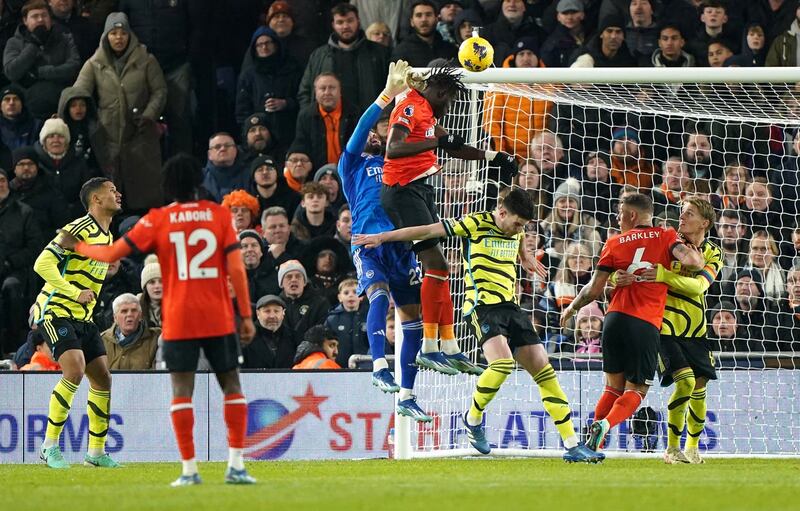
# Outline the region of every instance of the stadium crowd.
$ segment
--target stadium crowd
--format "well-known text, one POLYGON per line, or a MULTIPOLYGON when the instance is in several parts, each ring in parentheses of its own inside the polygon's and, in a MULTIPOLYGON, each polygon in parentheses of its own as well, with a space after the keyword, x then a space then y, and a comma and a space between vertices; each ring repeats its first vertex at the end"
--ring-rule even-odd
MULTIPOLYGON (((492 44, 497 67, 728 66, 797 66, 800 8, 797 0, 351 0, 226 0, 0 0, 0 243, 0 354, 19 353, 15 361, 32 369, 52 369, 52 356, 28 311, 43 283, 31 268, 38 254, 59 228, 84 213, 77 193, 90 176, 110 176, 123 195, 124 213, 113 224, 114 236, 121 236, 151 207, 163 205, 159 183, 162 162, 172 154, 188 151, 204 161, 206 196, 230 208, 240 240, 257 322, 256 339, 243 349, 245 368, 346 367, 352 354, 367 354, 366 301, 357 296, 350 250, 351 216, 335 165, 362 112, 382 89, 389 61, 403 58, 414 67, 456 58, 458 46, 477 26, 492 44)), ((519 298, 551 352, 599 353, 604 304, 595 302, 581 311, 573 328, 560 330, 558 316, 588 281, 604 239, 616 229, 615 207, 622 194, 637 190, 652 193, 660 223, 677 226, 681 198, 694 193, 709 199, 719 214, 710 237, 724 252, 725 268, 709 292, 710 337, 719 351, 800 352, 800 229, 796 228, 800 132, 784 127, 652 118, 492 92, 484 96, 481 126, 495 150, 515 153, 521 165, 513 183, 537 195, 540 218, 528 228, 524 245, 550 269, 549 279, 522 274, 519 298)), ((162 289, 160 269, 156 259, 133 256, 112 264, 94 311, 114 370, 157 368, 162 289)), ((465 173, 448 161, 440 177, 442 218, 465 214, 464 205, 490 191, 467 190, 465 173)), ((454 283, 462 277, 457 249, 448 251, 454 283)), ((375 129, 386 137, 388 110, 375 129)))

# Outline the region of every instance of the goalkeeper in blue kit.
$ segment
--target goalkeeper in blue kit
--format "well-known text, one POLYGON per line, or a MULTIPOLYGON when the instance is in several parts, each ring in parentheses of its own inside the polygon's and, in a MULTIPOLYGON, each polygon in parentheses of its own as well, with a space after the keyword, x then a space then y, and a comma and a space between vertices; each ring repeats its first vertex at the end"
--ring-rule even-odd
MULTIPOLYGON (((351 250, 358 277, 358 294, 366 294, 370 305, 367 317, 367 332, 373 363, 372 383, 384 392, 399 393, 397 413, 427 423, 433 419, 418 406, 412 393, 417 371, 414 362, 422 343, 422 324, 420 312, 420 292, 421 272, 414 255, 407 243, 393 243, 374 249, 353 246, 351 250), (402 325, 403 341, 399 355, 402 367, 400 386, 395 382, 385 357, 386 323, 390 292, 398 311, 402 325)), ((390 65, 385 89, 361 117, 339 160, 338 169, 346 199, 350 206, 352 217, 352 233, 372 233, 395 229, 380 203, 384 159, 383 155, 385 143, 372 128, 378 120, 384 108, 399 94, 407 89, 406 76, 409 68, 407 63, 401 60, 390 65)))

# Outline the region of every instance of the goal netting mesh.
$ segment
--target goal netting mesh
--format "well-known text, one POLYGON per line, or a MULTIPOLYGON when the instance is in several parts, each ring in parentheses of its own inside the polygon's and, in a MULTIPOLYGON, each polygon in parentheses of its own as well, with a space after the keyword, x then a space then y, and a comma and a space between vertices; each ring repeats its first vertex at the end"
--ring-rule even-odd
MULTIPOLYGON (((618 228, 615 215, 619 194, 631 186, 654 197, 657 223, 677 227, 681 199, 694 194, 711 200, 719 219, 709 236, 725 252, 725 266, 701 307, 705 309, 719 379, 708 384, 708 413, 699 448, 709 453, 744 455, 800 455, 800 271, 794 269, 800 260, 797 199, 800 140, 800 87, 791 82, 736 83, 729 70, 714 84, 715 75, 704 69, 706 83, 677 83, 662 71, 656 83, 601 83, 610 75, 618 82, 631 82, 618 70, 562 70, 569 79, 536 84, 536 72, 496 70, 466 76, 471 82, 442 124, 478 147, 515 153, 523 164, 513 183, 533 191, 539 203, 538 219, 526 232, 526 247, 548 266, 551 275, 546 281, 520 270, 518 296, 545 345, 571 403, 575 426, 583 436, 604 383, 597 329, 606 303, 602 302, 575 327, 560 329, 559 314, 587 281, 604 240, 618 228)), ((536 386, 527 372, 516 370, 487 408, 487 434, 496 454, 546 455, 562 448, 557 431, 543 409, 536 386)), ((409 425, 412 456, 471 454, 460 418, 469 405, 476 378, 464 375, 450 377, 422 370, 417 381, 418 402, 436 418, 430 425, 409 425)), ((511 181, 483 163, 459 161, 439 154, 443 170, 434 180, 442 218, 494 208, 498 189, 511 181)), ((654 385, 637 416, 611 431, 607 452, 634 453, 660 451, 666 446, 666 405, 672 389, 654 385)), ((458 240, 449 240, 443 245, 451 268, 451 284, 456 307, 456 331, 463 350, 479 361, 479 350, 460 319, 465 292, 458 240)))

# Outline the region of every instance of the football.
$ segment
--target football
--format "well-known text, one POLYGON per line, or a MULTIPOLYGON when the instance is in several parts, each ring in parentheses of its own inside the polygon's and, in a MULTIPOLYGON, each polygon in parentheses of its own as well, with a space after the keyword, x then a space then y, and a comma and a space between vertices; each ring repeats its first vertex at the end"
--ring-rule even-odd
POLYGON ((494 52, 492 45, 485 39, 474 33, 472 36, 464 40, 460 46, 458 53, 458 58, 462 67, 473 72, 480 72, 490 67, 493 62, 494 52))

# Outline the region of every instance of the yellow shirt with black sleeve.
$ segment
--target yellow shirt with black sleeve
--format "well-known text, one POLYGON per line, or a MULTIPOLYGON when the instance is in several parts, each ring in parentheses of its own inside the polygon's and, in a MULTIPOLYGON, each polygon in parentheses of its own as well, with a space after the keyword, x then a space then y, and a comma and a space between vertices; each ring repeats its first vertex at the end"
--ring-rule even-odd
MULTIPOLYGON (((37 323, 58 318, 87 322, 91 320, 96 299, 82 305, 77 299, 82 290, 88 289, 94 292, 95 297, 100 293, 108 268, 108 263, 93 260, 71 251, 63 249, 57 242, 61 235, 57 235, 43 250, 34 264, 34 271, 44 279, 45 283, 34 304, 34 316, 37 323)), ((114 242, 112 235, 104 230, 91 215, 86 215, 66 225, 63 229, 88 244, 110 245, 114 242)))
POLYGON ((516 281, 518 253, 523 234, 508 236, 496 224, 491 212, 480 212, 453 219, 441 220, 448 237, 462 237, 462 253, 466 291, 464 310, 464 316, 470 315, 476 305, 492 305, 504 303, 516 303, 516 281))
POLYGON ((669 286, 661 331, 662 335, 674 336, 686 339, 704 339, 707 331, 705 294, 720 273, 724 265, 722 251, 717 245, 705 239, 699 248, 705 263, 703 269, 697 272, 690 272, 682 268, 681 262, 673 261, 669 270, 658 264, 656 281, 665 283, 669 286))

